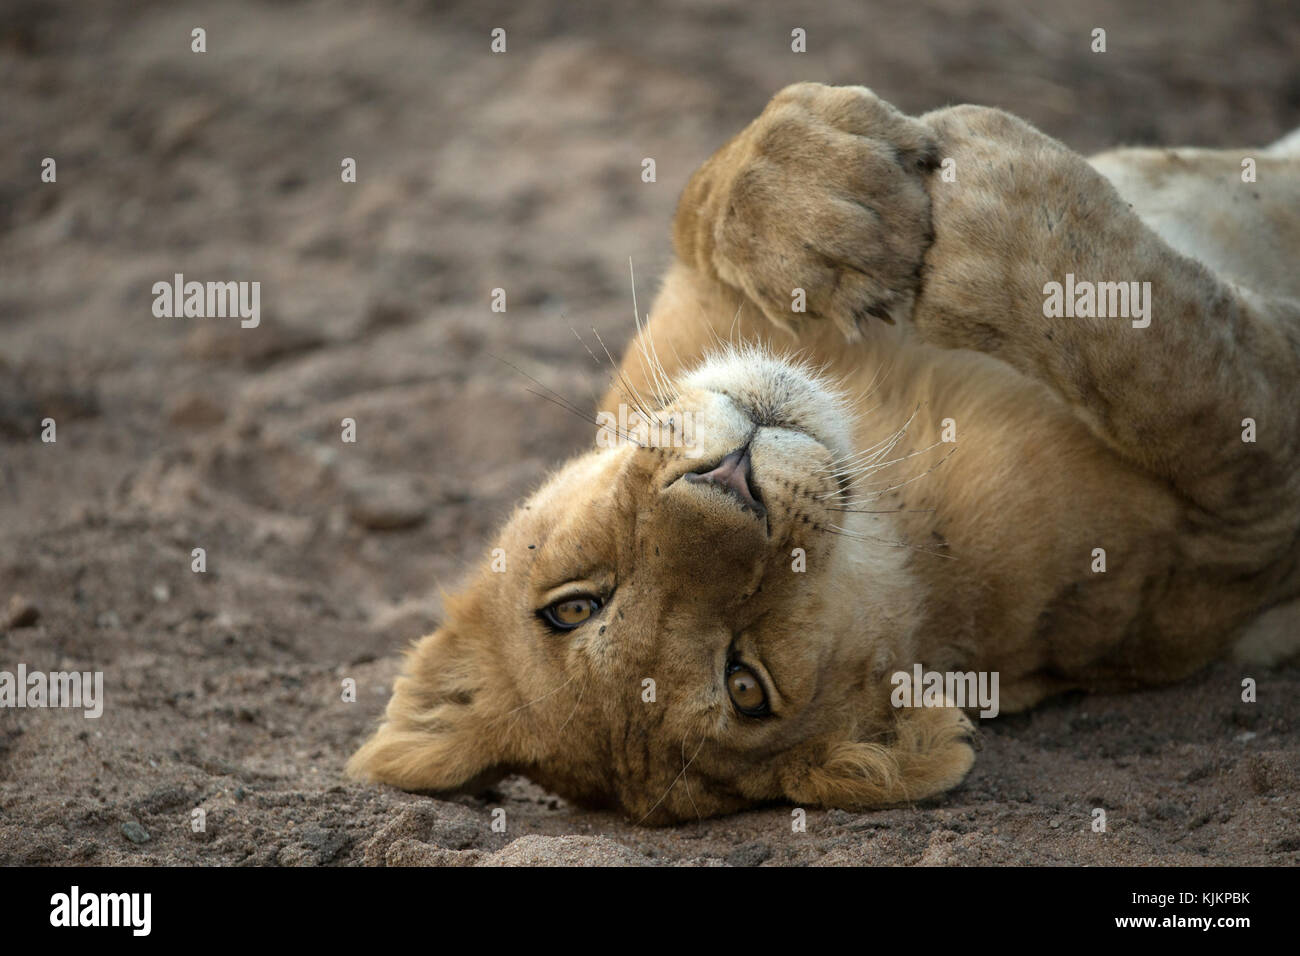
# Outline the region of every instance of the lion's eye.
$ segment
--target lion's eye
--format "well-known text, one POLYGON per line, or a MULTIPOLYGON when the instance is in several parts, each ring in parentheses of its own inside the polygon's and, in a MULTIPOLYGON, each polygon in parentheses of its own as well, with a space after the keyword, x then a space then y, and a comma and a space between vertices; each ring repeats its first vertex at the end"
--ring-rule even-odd
POLYGON ((739 711, 748 716, 764 716, 768 711, 767 695, 762 684, 752 669, 735 662, 728 664, 726 677, 728 692, 733 702, 739 711))
POLYGON ((547 623, 558 630, 571 630, 579 626, 595 614, 602 605, 596 597, 582 596, 558 601, 542 609, 540 613, 547 623))

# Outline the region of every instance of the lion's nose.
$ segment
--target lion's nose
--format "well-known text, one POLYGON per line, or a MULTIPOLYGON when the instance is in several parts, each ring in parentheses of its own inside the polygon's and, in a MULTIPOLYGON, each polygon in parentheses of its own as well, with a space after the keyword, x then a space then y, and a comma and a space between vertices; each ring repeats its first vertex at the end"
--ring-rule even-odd
POLYGON ((726 491, 736 497, 745 505, 761 515, 766 513, 756 488, 752 488, 751 464, 749 446, 747 445, 730 453, 716 466, 706 472, 685 474, 684 478, 691 484, 712 484, 726 491))

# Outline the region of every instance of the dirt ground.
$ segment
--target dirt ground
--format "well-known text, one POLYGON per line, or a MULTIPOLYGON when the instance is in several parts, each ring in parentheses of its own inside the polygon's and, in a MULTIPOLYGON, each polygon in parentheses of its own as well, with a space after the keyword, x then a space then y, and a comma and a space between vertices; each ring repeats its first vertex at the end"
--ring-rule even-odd
POLYGON ((926 806, 867 814, 808 810, 806 833, 793 833, 789 806, 665 829, 640 829, 613 815, 577 811, 520 778, 480 797, 445 802, 344 781, 341 766, 383 709, 403 645, 437 624, 441 599, 520 494, 591 437, 589 425, 536 398, 500 358, 586 404, 605 380, 571 330, 596 328, 615 351, 631 332, 628 256, 635 260, 643 308, 669 258, 668 226, 676 197, 691 171, 789 81, 863 82, 908 112, 969 100, 1010 109, 1085 152, 1117 143, 1259 145, 1300 124, 1300 8, 1289 2, 1137 4, 1072 0, 888 0, 794 5, 773 0, 640 0, 636 3, 376 2, 84 3, 14 0, 0 12, 0 670, 102 670, 106 685, 103 717, 56 709, 0 710, 0 862, 120 864, 1295 864, 1300 861, 1300 668, 1246 674, 1224 663, 1183 686, 1122 697, 1061 699, 1030 714, 986 722, 978 765, 962 788, 926 806), (233 319, 155 318, 151 285, 173 277, 261 281, 262 325, 246 331, 233 319), (507 54, 489 53, 491 28, 507 29, 507 54), (508 313, 489 311, 490 289, 508 289, 508 313), (1240 701, 1242 676, 1258 680, 1258 703, 1240 701), (356 158, 358 182, 340 182, 341 158, 356 158), (1090 31, 1106 28, 1108 52, 1090 53, 1090 31), (792 28, 807 30, 808 53, 790 52, 792 28), (57 159, 57 183, 40 182, 42 158, 57 159), (190 52, 193 27, 206 28, 208 52, 190 52), (641 182, 642 158, 655 158, 658 182, 641 182), (357 421, 356 444, 339 440, 345 417, 357 421), (57 442, 39 440, 45 417, 56 419, 57 442), (357 703, 340 699, 345 677, 357 680, 357 703), (1092 832, 1093 808, 1107 811, 1106 833, 1092 832), (196 547, 206 550, 207 573, 190 571, 196 547), (490 829, 493 809, 506 809, 506 833, 490 829))

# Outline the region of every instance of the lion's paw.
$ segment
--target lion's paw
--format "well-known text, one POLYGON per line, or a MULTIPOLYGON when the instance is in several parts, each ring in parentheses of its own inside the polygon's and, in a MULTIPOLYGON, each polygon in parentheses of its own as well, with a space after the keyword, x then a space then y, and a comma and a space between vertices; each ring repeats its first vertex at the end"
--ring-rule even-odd
POLYGON ((936 164, 936 145, 927 125, 904 115, 863 87, 832 87, 805 82, 783 89, 746 130, 712 158, 689 183, 679 206, 675 231, 679 255, 745 293, 773 321, 789 329, 802 318, 834 320, 851 339, 872 319, 894 322, 909 317, 918 290, 921 261, 932 239, 930 205, 925 180, 936 164))

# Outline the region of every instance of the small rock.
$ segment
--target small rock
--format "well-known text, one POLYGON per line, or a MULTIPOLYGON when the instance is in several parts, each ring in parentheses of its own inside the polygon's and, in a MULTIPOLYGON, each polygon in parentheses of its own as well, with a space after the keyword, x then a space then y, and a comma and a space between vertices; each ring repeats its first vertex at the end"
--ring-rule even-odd
POLYGON ((226 419, 226 411, 209 398, 199 393, 192 392, 182 396, 171 405, 168 412, 168 419, 171 424, 183 427, 205 428, 220 424, 226 419))
POLYGON ((339 831, 313 827, 308 829, 299 836, 303 842, 315 851, 317 863, 323 865, 332 862, 338 855, 349 847, 353 841, 351 837, 339 831))
POLYGON ((411 309, 404 304, 390 301, 375 301, 369 306, 364 317, 362 325, 363 331, 381 331, 406 325, 413 321, 415 316, 411 309))
POLYGON ((140 823, 133 821, 128 821, 122 825, 121 829, 124 836, 133 843, 139 845, 148 842, 151 838, 149 833, 140 823))
POLYGON ((218 108, 211 102, 188 100, 170 108, 161 117, 154 130, 156 137, 156 149, 164 155, 171 155, 193 147, 201 141, 202 132, 218 113, 218 108))
POLYGON ((1158 801, 1149 808, 1148 814, 1160 820, 1177 822, 1185 819, 1187 814, 1186 808, 1172 801, 1158 801))
POLYGON ((916 865, 921 866, 951 866, 961 855, 962 847, 960 835, 954 831, 946 829, 940 829, 931 833, 928 843, 916 865))
POLYGON ((132 810, 137 813, 150 814, 161 813, 192 804, 198 799, 198 793, 180 785, 166 785, 154 789, 147 795, 134 803, 132 810))
POLYGON ((367 865, 395 865, 389 858, 390 847, 405 840, 400 856, 406 862, 398 865, 432 865, 433 850, 463 851, 491 843, 489 821, 479 814, 459 805, 434 801, 426 801, 405 808, 385 824, 362 848, 363 862, 367 865), (416 862, 426 856, 430 859, 424 862, 416 862), (428 849, 418 849, 417 843, 428 849))
POLYGON ((773 856, 773 849, 768 845, 761 842, 751 842, 735 848, 724 857, 726 863, 734 867, 751 866, 758 866, 773 856))
POLYGON ((0 434, 19 439, 26 439, 40 434, 42 418, 52 417, 61 429, 65 421, 93 417, 100 413, 97 394, 57 382, 44 381, 40 375, 4 366, 0 368, 0 434))
POLYGON ((160 582, 153 586, 152 593, 154 600, 160 603, 165 603, 169 601, 171 596, 169 587, 166 583, 160 582))
POLYGON ((1259 754, 1253 754, 1246 757, 1241 766, 1247 783, 1253 793, 1260 796, 1266 796, 1276 789, 1280 781, 1272 761, 1259 754))
POLYGON ((474 866, 486 856, 485 851, 475 849, 460 851, 434 846, 414 839, 399 839, 389 846, 384 854, 384 864, 391 867, 474 866))
POLYGON ((413 527, 424 521, 429 511, 429 502, 416 488, 407 482, 373 479, 367 479, 352 484, 349 489, 349 515, 354 522, 369 530, 397 530, 413 527))
POLYGON ((257 326, 243 327, 241 317, 204 319, 198 322, 185 340, 184 351, 187 356, 199 360, 221 362, 239 362, 249 367, 263 368, 276 362, 320 348, 327 340, 314 330, 301 329, 263 314, 257 326))
POLYGON ((317 860, 315 853, 308 847, 298 844, 294 844, 282 847, 278 850, 275 859, 276 865, 288 867, 304 867, 316 865, 317 860))
POLYGON ((654 865, 654 861, 609 838, 573 835, 558 837, 530 834, 518 838, 502 849, 483 859, 476 865, 495 867, 520 866, 635 866, 654 865))
POLYGON ((14 594, 9 601, 6 617, 6 628, 19 628, 35 626, 40 617, 40 611, 34 604, 19 595, 14 594))

